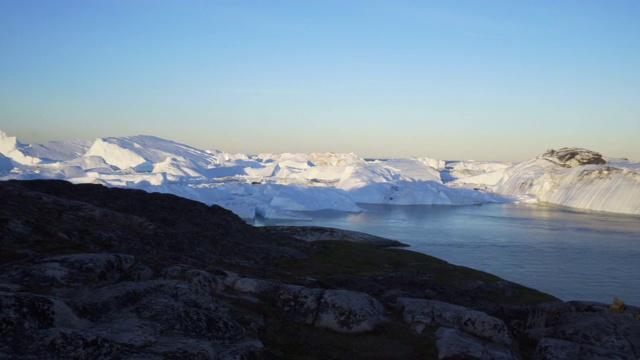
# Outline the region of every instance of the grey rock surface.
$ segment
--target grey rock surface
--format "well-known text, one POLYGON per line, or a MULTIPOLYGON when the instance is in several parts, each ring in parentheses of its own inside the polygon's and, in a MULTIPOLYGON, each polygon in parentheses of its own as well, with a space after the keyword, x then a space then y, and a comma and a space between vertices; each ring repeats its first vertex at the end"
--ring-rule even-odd
POLYGON ((275 295, 275 302, 278 309, 287 317, 297 322, 301 322, 310 325, 315 323, 317 317, 320 300, 324 292, 324 289, 313 288, 309 288, 301 286, 291 285, 284 285, 279 288, 275 295))
POLYGON ((321 296, 318 307, 318 313, 314 325, 316 326, 328 328, 335 331, 345 333, 353 333, 371 331, 378 325, 387 321, 384 308, 380 302, 374 298, 368 295, 363 293, 345 290, 327 290, 321 296))
POLYGON ((494 342, 509 346, 513 343, 513 338, 508 327, 503 320, 497 318, 489 315, 483 312, 470 309, 460 306, 433 300, 402 298, 398 300, 399 307, 403 308, 403 315, 405 322, 412 324, 415 328, 416 323, 426 325, 434 323, 447 327, 455 328, 468 334, 494 342))
POLYGON ((436 332, 436 345, 438 349, 438 359, 442 360, 467 359, 490 360, 519 360, 520 356, 507 346, 484 341, 454 328, 440 327, 436 332))
POLYGON ((636 317, 640 313, 640 309, 630 306, 622 313, 612 311, 609 305, 600 303, 590 302, 574 301, 566 303, 541 306, 535 313, 538 318, 541 311, 547 313, 543 320, 539 319, 535 322, 536 326, 523 332, 523 336, 538 344, 535 351, 537 359, 555 359, 577 354, 579 359, 632 359, 640 357, 640 318, 636 317))
MULTIPOLYGON (((0 182, 0 359, 257 359, 288 358, 282 344, 303 348, 318 341, 314 337, 335 334, 327 338, 344 340, 339 358, 362 358, 343 344, 378 342, 405 351, 407 344, 397 344, 398 337, 412 344, 432 344, 439 359, 640 359, 640 308, 627 305, 622 312, 613 312, 608 304, 554 301, 535 305, 503 303, 492 299, 517 295, 523 288, 503 280, 495 281, 485 274, 478 279, 457 278, 447 285, 437 281, 438 276, 423 268, 409 266, 401 271, 392 264, 370 276, 358 273, 319 280, 293 274, 281 266, 291 260, 306 266, 306 257, 327 247, 307 240, 340 235, 325 229, 310 229, 304 242, 274 228, 265 232, 251 227, 226 210, 167 195, 54 181, 0 182), (293 328, 283 340, 276 331, 293 328), (396 336, 392 341, 386 338, 387 333, 396 336)), ((341 234, 359 242, 368 237, 355 234, 341 234)), ((429 257, 429 265, 446 266, 444 261, 429 257)), ((331 344, 320 343, 317 347, 328 348, 323 354, 333 354, 331 344)), ((362 244, 348 244, 361 252, 362 244)))

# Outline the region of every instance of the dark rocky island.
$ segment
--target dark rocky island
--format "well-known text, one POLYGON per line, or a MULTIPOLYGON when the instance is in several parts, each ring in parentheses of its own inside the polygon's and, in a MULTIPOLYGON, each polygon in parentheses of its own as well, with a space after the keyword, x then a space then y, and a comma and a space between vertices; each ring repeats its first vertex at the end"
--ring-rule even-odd
POLYGON ((635 359, 640 357, 640 308, 587 302, 563 302, 545 294, 472 269, 456 266, 429 256, 396 248, 402 244, 361 234, 322 228, 252 227, 227 210, 170 195, 48 180, 0 182, 0 359, 635 359))

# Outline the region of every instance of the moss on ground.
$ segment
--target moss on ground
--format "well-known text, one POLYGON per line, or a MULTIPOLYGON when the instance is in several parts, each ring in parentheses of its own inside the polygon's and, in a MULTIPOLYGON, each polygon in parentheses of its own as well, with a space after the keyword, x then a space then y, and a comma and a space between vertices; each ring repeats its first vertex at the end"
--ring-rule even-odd
POLYGON ((251 312, 265 319, 265 327, 259 331, 260 337, 265 346, 263 355, 263 359, 296 360, 323 360, 354 359, 381 360, 394 359, 419 360, 437 359, 437 350, 435 346, 434 329, 430 329, 419 335, 414 334, 402 320, 402 315, 396 312, 388 314, 389 322, 378 326, 375 330, 366 333, 356 334, 344 334, 306 324, 294 322, 286 319, 270 301, 253 302, 245 299, 234 299, 235 306, 251 312))
POLYGON ((407 325, 397 320, 394 320, 386 324, 380 326, 374 331, 363 334, 341 334, 328 330, 307 325, 289 322, 269 322, 269 328, 264 339, 268 351, 266 356, 270 358, 298 360, 364 359, 375 360, 393 359, 420 360, 438 358, 432 333, 417 335, 412 333, 407 325))
MULTIPOLYGON (((470 283, 479 282, 497 287, 499 283, 506 283, 503 279, 491 274, 466 267, 454 265, 440 259, 421 253, 408 250, 388 248, 377 248, 368 244, 343 241, 318 241, 316 252, 306 259, 283 264, 282 268, 300 277, 311 277, 322 281, 334 278, 372 278, 392 273, 421 274, 427 274, 435 285, 455 291, 465 289, 470 283)), ((487 300, 507 304, 535 304, 546 301, 556 300, 554 297, 536 290, 512 283, 510 287, 510 294, 506 296, 499 292, 494 295, 488 294, 487 300)))

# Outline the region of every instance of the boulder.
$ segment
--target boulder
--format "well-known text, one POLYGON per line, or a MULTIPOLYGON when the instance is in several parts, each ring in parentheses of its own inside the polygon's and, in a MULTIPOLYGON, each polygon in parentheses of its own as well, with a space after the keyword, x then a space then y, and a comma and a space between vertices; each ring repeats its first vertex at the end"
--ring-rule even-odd
MULTIPOLYGON (((97 336, 86 331, 64 328, 53 328, 40 331, 25 339, 25 343, 20 350, 19 356, 12 355, 9 359, 88 359, 105 360, 123 358, 132 358, 132 352, 125 347, 107 339, 97 336)), ((153 357, 147 357, 146 358, 153 359, 153 357)))
POLYGON ((403 298, 399 298, 398 303, 403 309, 403 313, 404 321, 412 325, 413 330, 423 329, 425 325, 436 324, 447 327, 455 328, 471 335, 493 342, 509 346, 513 344, 513 338, 507 325, 502 320, 482 312, 457 305, 447 303, 433 300, 403 298))
POLYGON ((150 349, 151 352, 154 352, 162 355, 164 359, 201 359, 206 360, 213 359, 217 359, 216 354, 216 350, 213 343, 207 340, 181 336, 181 334, 169 332, 158 339, 158 341, 154 343, 150 349))
POLYGON ((279 287, 275 295, 275 304, 279 311, 289 319, 301 323, 312 324, 315 322, 321 297, 324 293, 324 289, 312 288, 307 288, 302 286, 290 285, 284 285, 279 287))
POLYGON ((580 345, 569 341, 556 339, 544 338, 538 343, 536 350, 536 359, 543 360, 552 360, 575 359, 580 359, 580 345))
POLYGON ((438 360, 457 359, 498 360, 515 360, 521 358, 516 354, 507 346, 484 341, 454 328, 440 327, 436 332, 436 346, 438 350, 438 360))
POLYGON ((633 353, 620 353, 603 348, 584 344, 579 344, 574 342, 563 340, 548 338, 544 338, 539 342, 535 352, 535 358, 539 360, 559 360, 570 359, 593 360, 632 360, 636 359, 633 353))
POLYGON ((222 305, 218 303, 208 294, 203 294, 193 291, 193 287, 183 282, 176 282, 158 288, 154 291, 145 293, 142 299, 135 304, 134 313, 140 318, 161 324, 163 331, 180 331, 184 334, 206 337, 211 340, 237 340, 245 335, 245 329, 228 313, 222 305))
POLYGON ((521 338, 526 339, 526 343, 536 344, 533 352, 538 359, 563 359, 568 358, 591 359, 634 359, 640 352, 640 321, 635 317, 640 311, 637 307, 628 306, 620 312, 612 310, 609 305, 595 302, 573 301, 565 303, 560 302, 540 305, 532 310, 526 323, 529 328, 522 333, 521 338))
POLYGON ((90 328, 91 334, 108 340, 116 343, 131 347, 145 347, 158 341, 161 337, 162 326, 158 323, 141 319, 128 313, 123 313, 109 318, 105 321, 96 324, 90 328))
POLYGON ((81 328, 87 324, 77 317, 75 313, 61 300, 54 297, 25 293, 18 293, 0 292, 0 335, 5 336, 13 336, 22 332, 49 328, 58 326, 68 328, 81 328))
POLYGON ((234 290, 247 293, 258 294, 267 292, 273 290, 276 286, 275 284, 269 281, 260 279, 250 278, 238 278, 233 284, 234 290))
POLYGON ((376 299, 364 293, 345 290, 326 290, 320 300, 318 307, 318 313, 314 324, 315 326, 327 328, 334 331, 344 333, 354 333, 370 331, 377 325, 387 321, 385 314, 383 305, 376 299))
POLYGON ((165 279, 182 280, 194 286, 196 290, 207 293, 223 291, 226 287, 222 278, 207 271, 202 270, 186 266, 178 265, 173 265, 164 268, 161 272, 161 276, 165 279))
POLYGON ((134 256, 118 254, 72 254, 49 257, 33 261, 28 264, 21 264, 20 268, 10 269, 0 276, 1 281, 25 286, 42 288, 47 287, 78 287, 98 282, 117 282, 123 280, 142 280, 150 278, 152 273, 148 267, 138 264, 134 256))

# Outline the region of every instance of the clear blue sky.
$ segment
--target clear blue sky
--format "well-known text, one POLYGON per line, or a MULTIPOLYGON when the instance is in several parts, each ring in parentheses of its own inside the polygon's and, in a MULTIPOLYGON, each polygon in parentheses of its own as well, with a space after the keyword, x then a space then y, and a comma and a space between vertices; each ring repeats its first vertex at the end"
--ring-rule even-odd
POLYGON ((0 129, 25 142, 150 134, 200 147, 247 153, 336 151, 383 157, 424 156, 448 159, 525 160, 553 147, 584 146, 607 155, 640 160, 640 2, 631 0, 573 1, 321 1, 239 1, 88 0, 66 1, 0 0, 0 129))

